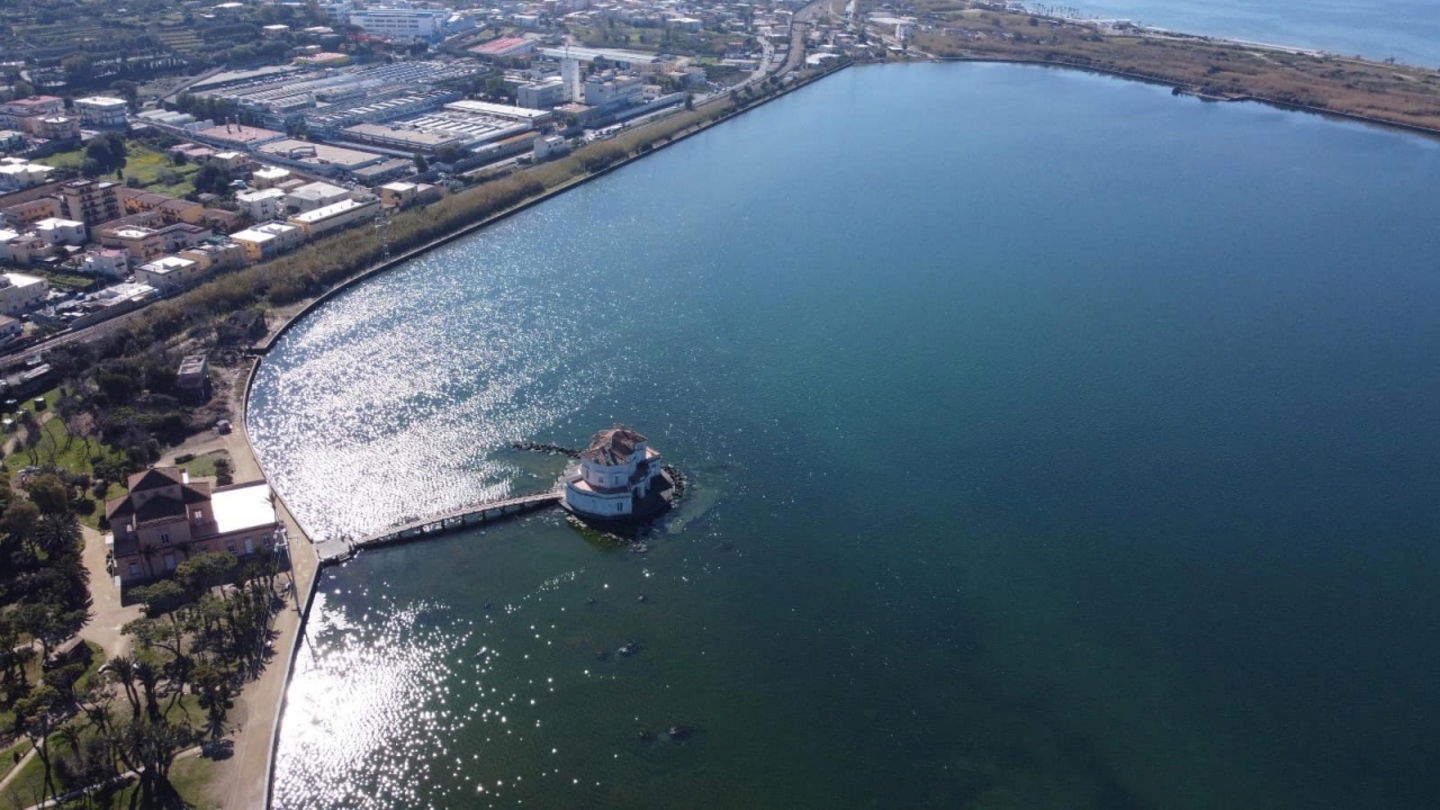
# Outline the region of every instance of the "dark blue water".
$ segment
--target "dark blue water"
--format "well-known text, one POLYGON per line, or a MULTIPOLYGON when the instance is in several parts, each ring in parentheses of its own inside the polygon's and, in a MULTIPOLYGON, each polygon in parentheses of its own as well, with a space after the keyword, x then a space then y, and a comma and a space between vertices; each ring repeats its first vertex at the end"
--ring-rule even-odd
POLYGON ((550 515, 365 555, 326 578, 283 723, 277 789, 279 807, 703 807, 1428 808, 1440 803, 1438 586, 1440 310, 1439 147, 1432 141, 1255 106, 1176 100, 1164 88, 1026 66, 913 65, 851 69, 358 287, 292 330, 261 366, 249 423, 266 468, 314 535, 360 534, 413 514, 549 484, 560 461, 505 449, 515 438, 581 444, 592 431, 625 420, 695 478, 695 490, 643 554, 608 545, 550 515), (682 743, 662 733, 676 723, 696 730, 682 743))
POLYGON ((1346 55, 1358 55, 1377 60, 1393 57, 1402 62, 1427 67, 1440 67, 1440 3, 1435 0, 1087 0, 1071 4, 1088 16, 1123 19, 1185 32, 1320 49, 1346 55))

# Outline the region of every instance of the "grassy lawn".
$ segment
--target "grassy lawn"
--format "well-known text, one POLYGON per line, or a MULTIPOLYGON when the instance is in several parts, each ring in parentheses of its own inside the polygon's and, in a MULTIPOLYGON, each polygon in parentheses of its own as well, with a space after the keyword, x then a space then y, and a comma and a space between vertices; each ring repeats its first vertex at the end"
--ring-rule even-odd
POLYGON ((197 456, 190 460, 179 465, 190 473, 191 478, 215 477, 216 473, 215 463, 221 459, 230 460, 229 454, 223 450, 217 450, 197 456))
POLYGON ((5 748, 0 750, 0 778, 2 778, 12 770, 18 757, 23 757, 30 749, 29 740, 21 738, 5 748))
MULTIPOLYGON (((123 170, 126 180, 133 178, 144 184, 145 190, 172 196, 182 196, 194 190, 190 178, 200 167, 192 163, 174 167, 166 155, 134 141, 127 141, 127 162, 123 170), (179 181, 168 185, 160 182, 160 174, 167 171, 179 176, 179 181)), ((84 159, 83 148, 39 158, 38 162, 57 167, 78 170, 84 159)))
POLYGON ((47 279, 51 286, 75 290, 85 290, 96 285, 96 278, 87 276, 71 274, 42 271, 42 275, 47 279))
MULTIPOLYGON (((212 777, 216 761, 194 755, 186 755, 177 759, 170 769, 170 782, 186 805, 192 807, 210 807, 212 803, 207 800, 207 789, 212 777)), ((67 810, 118 810, 132 808, 139 800, 139 784, 133 781, 108 796, 95 796, 89 803, 78 801, 62 805, 67 810)))
MULTIPOLYGON (((214 762, 194 755, 185 755, 177 758, 171 770, 171 780, 180 795, 193 805, 198 805, 204 796, 214 762)), ((27 807, 35 803, 43 787, 44 767, 37 756, 24 765, 0 797, 0 807, 27 807)), ((191 726, 198 729, 204 728, 205 711, 198 706, 198 696, 186 693, 167 715, 168 719, 179 721, 188 718, 191 726)), ((52 757, 69 756, 69 748, 52 734, 49 739, 49 748, 52 757)), ((128 807, 118 797, 128 798, 134 789, 133 785, 117 792, 115 801, 98 805, 102 807, 128 807)), ((81 734, 82 742, 93 735, 84 718, 78 717, 68 722, 85 727, 81 734)), ((125 700, 121 699, 114 704, 112 714, 128 716, 130 709, 125 700)), ((86 805, 77 803, 69 806, 81 807, 86 805)), ((103 661, 97 654, 96 661, 103 661)))
MULTIPOLYGON (((4 460, 3 471, 13 486, 18 486, 16 479, 20 471, 27 466, 54 466, 74 473, 94 476, 92 457, 122 457, 118 450, 93 439, 88 444, 82 439, 70 438, 63 420, 57 416, 50 419, 40 426, 40 442, 31 449, 18 448, 4 460)), ((79 515, 81 521, 85 526, 96 527, 103 510, 102 502, 91 513, 79 515)), ((125 494, 124 488, 112 482, 105 495, 106 500, 125 494)), ((33 411, 33 401, 27 401, 23 407, 33 411)), ((47 395, 47 400, 53 403, 53 392, 47 395)))

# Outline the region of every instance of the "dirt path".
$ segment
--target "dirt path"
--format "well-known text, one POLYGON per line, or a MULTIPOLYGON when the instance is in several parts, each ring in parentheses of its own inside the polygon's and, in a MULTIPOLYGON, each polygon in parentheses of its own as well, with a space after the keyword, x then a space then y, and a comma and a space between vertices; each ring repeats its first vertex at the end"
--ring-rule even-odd
POLYGON ((129 649, 129 640, 121 630, 126 623, 141 616, 141 608, 138 604, 127 607, 121 604, 120 589, 114 577, 106 571, 106 548, 103 534, 94 528, 82 527, 82 535, 84 540, 83 561, 90 576, 90 589, 92 601, 92 619, 80 630, 80 637, 101 645, 107 658, 126 654, 129 649))
MULTIPOLYGON (((269 781, 272 746, 289 676, 289 656, 297 643, 302 609, 317 572, 317 557, 310 542, 283 504, 277 504, 277 510, 288 533, 295 587, 287 597, 286 605, 275 619, 274 654, 259 679, 246 685, 229 717, 235 728, 233 755, 217 764, 209 792, 211 799, 227 810, 263 810, 269 781)), ((237 421, 234 432, 222 437, 235 463, 237 481, 259 479, 261 471, 244 434, 244 426, 237 421)))

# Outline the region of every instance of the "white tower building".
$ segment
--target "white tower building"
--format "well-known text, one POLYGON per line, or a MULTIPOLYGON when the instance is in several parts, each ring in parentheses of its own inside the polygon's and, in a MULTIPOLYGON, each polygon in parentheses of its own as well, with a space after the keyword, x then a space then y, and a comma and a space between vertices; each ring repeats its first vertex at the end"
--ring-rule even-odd
POLYGON ((561 77, 564 84, 566 97, 568 101, 580 102, 584 96, 579 60, 567 57, 561 61, 561 77))

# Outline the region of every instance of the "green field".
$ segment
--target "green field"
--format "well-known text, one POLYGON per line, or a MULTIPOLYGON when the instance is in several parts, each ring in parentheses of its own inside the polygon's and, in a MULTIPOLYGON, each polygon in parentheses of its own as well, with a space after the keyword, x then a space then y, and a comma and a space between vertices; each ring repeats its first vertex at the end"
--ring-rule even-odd
POLYGON ((215 462, 221 459, 230 460, 228 453, 222 450, 218 450, 197 456, 188 461, 178 464, 194 478, 214 477, 216 473, 215 462))
MULTIPOLYGON (((190 193, 195 190, 189 178, 200 168, 193 162, 178 166, 172 165, 167 155, 132 140, 127 142, 127 161, 123 171, 124 177, 128 180, 133 178, 143 184, 147 191, 179 197, 190 193), (161 183, 161 174, 166 172, 173 173, 179 180, 169 184, 161 183)), ((78 149, 39 158, 39 162, 59 168, 78 170, 84 159, 84 149, 78 149)))
MULTIPOLYGON (((13 487, 20 470, 28 466, 53 466, 78 474, 94 476, 93 457, 121 458, 119 451, 93 438, 87 443, 82 437, 71 437, 63 420, 56 415, 44 423, 40 429, 40 441, 32 448, 18 448, 4 459, 4 472, 13 487)), ((89 514, 80 514, 82 524, 95 528, 103 511, 103 501, 89 514)), ((105 494, 107 500, 124 494, 125 490, 113 481, 105 494)), ((58 391, 46 393, 46 398, 52 408, 58 391)), ((35 414, 33 398, 21 407, 35 414)))

